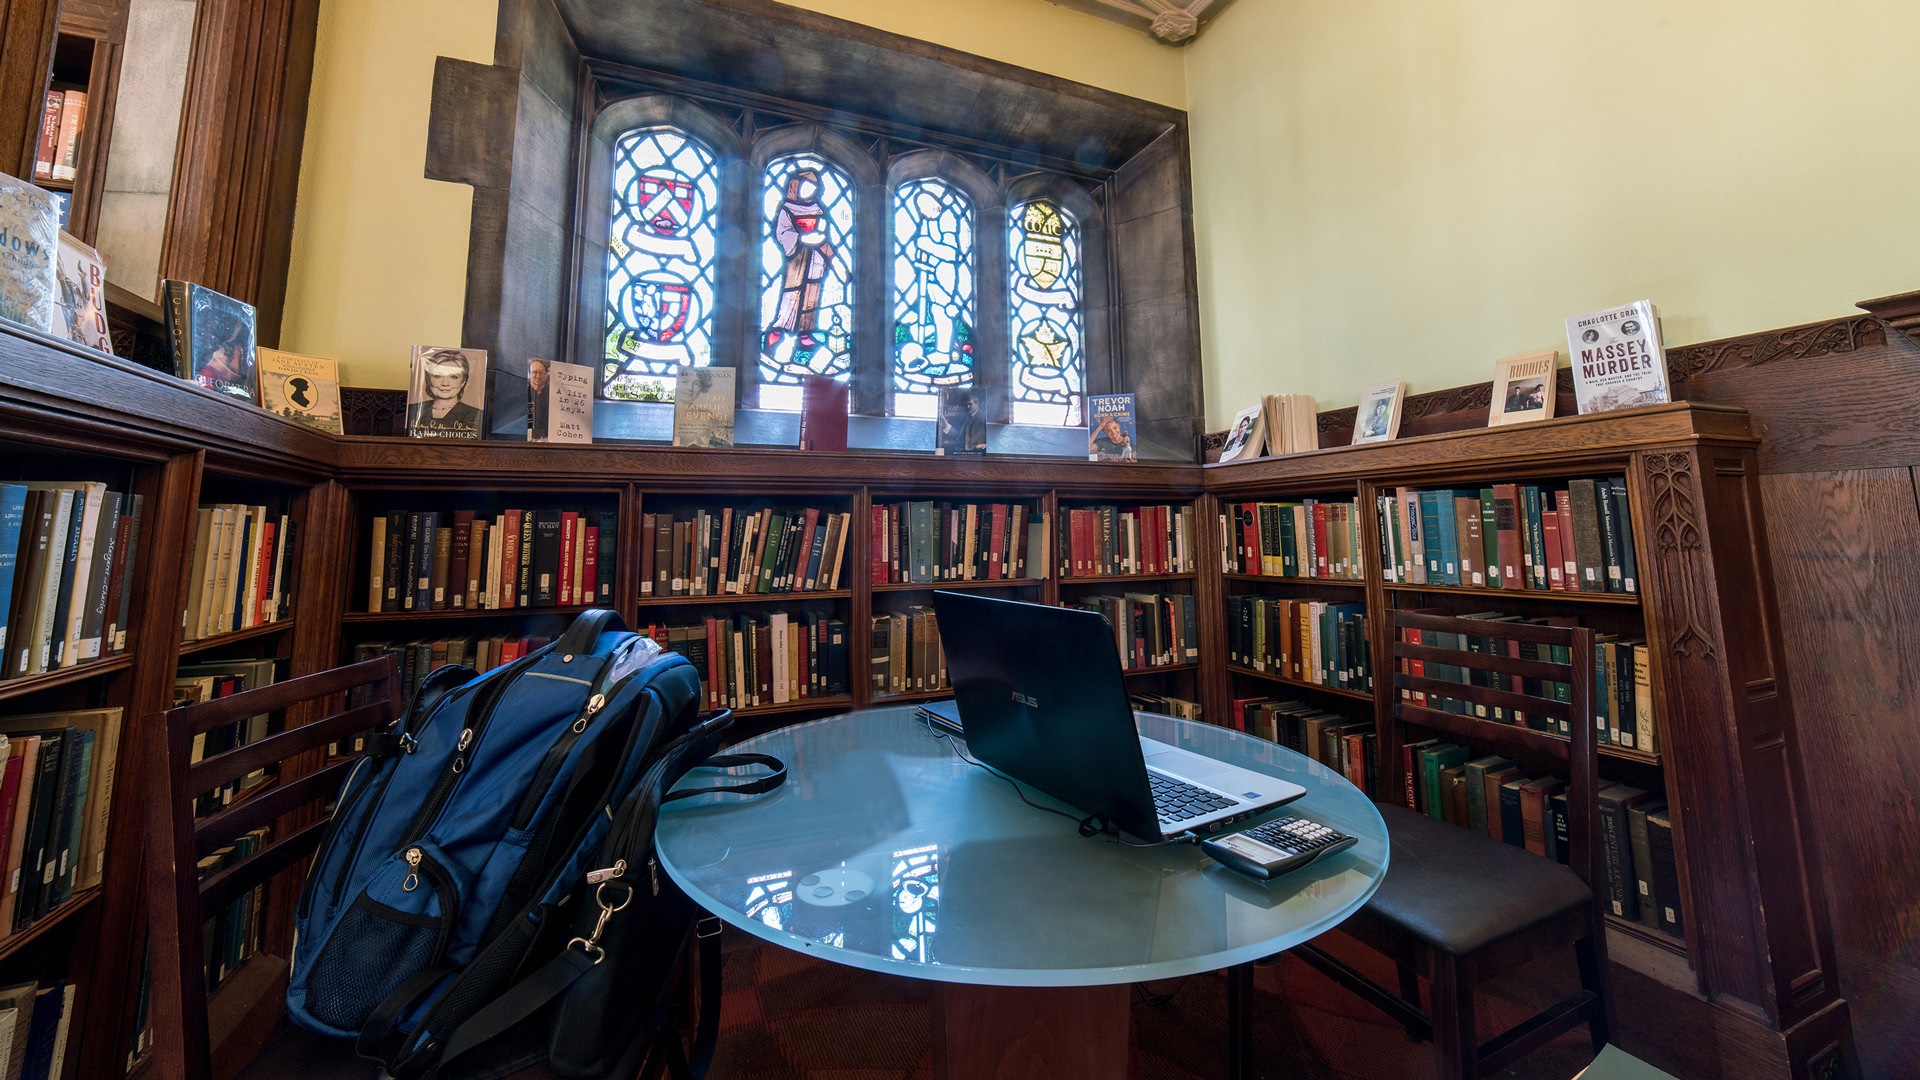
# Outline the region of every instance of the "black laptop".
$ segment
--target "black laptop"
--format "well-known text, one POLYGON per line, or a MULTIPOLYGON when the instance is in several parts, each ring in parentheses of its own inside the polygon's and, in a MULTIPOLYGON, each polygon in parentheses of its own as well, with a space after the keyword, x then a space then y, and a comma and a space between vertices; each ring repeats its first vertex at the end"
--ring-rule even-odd
POLYGON ((1126 692, 1113 629, 1101 613, 937 590, 932 596, 958 713, 970 753, 989 766, 1141 839, 1158 841, 1268 809, 1304 795, 1302 786, 1140 736, 1126 692))

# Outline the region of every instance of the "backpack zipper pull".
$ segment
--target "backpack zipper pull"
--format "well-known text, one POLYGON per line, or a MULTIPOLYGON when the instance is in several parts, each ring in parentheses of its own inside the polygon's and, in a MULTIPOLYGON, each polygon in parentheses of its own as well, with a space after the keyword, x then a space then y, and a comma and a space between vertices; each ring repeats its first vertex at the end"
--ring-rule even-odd
POLYGON ((658 873, 658 865, 656 859, 650 856, 648 864, 651 882, 652 894, 657 897, 660 891, 658 873))
POLYGON ((627 868, 627 862, 623 859, 619 859, 613 866, 590 871, 586 879, 587 883, 596 885, 604 881, 623 876, 627 868))
POLYGON ((409 847, 403 856, 409 868, 408 873, 402 884, 402 892, 410 892, 415 890, 419 885, 418 869, 423 858, 423 854, 418 847, 409 847))

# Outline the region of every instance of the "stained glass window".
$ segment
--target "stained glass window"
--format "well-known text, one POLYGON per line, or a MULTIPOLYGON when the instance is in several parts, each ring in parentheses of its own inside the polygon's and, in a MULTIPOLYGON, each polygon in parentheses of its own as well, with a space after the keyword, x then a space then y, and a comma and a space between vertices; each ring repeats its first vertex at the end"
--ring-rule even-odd
POLYGON ((849 373, 853 330, 852 278, 854 262, 855 197, 845 173, 814 155, 802 154, 775 159, 766 170, 761 209, 764 232, 761 248, 762 280, 759 347, 762 407, 798 409, 801 377, 811 373, 845 378, 849 373))
POLYGON ((614 145, 612 226, 608 257, 606 333, 602 384, 608 397, 639 398, 672 379, 679 365, 707 366, 712 360, 719 188, 714 155, 702 144, 671 126, 628 131, 614 145))
POLYGON ((973 375, 975 306, 973 206, 962 192, 941 180, 929 178, 903 183, 895 192, 893 219, 894 338, 892 365, 896 414, 933 416, 939 387, 969 385, 973 375))
POLYGON ((1079 234, 1072 217, 1050 200, 1036 199, 1014 207, 1009 220, 1011 358, 1009 388, 1014 423, 1065 424, 1085 386, 1085 363, 1082 336, 1082 278, 1079 234))

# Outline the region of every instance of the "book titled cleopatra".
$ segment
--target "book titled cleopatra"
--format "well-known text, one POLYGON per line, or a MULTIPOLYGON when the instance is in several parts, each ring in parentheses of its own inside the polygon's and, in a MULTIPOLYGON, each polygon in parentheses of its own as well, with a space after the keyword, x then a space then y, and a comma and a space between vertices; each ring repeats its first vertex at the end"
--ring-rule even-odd
POLYGON ((1089 461, 1137 461, 1136 441, 1137 424, 1133 394, 1108 395, 1089 395, 1088 400, 1088 433, 1089 461))
POLYGON ((334 360, 263 348, 257 351, 262 407, 278 416, 330 433, 343 434, 343 429, 337 365, 334 360))
POLYGON ((1583 415, 1636 406, 1668 402, 1669 396, 1665 359, 1653 303, 1642 299, 1629 305, 1567 318, 1566 323, 1579 414, 1583 415))
POLYGON ((255 309, 250 305, 202 285, 171 279, 163 281, 164 308, 176 375, 214 391, 253 403, 257 397, 255 309))

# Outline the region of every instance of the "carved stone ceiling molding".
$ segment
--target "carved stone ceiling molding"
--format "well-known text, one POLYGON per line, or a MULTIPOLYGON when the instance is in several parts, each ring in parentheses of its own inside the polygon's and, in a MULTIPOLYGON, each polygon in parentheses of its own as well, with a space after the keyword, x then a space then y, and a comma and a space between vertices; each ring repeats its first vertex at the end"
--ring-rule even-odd
POLYGON ((1184 45, 1195 37, 1202 28, 1230 4, 1233 0, 1043 0, 1048 3, 1082 10, 1143 30, 1167 45, 1184 45))

